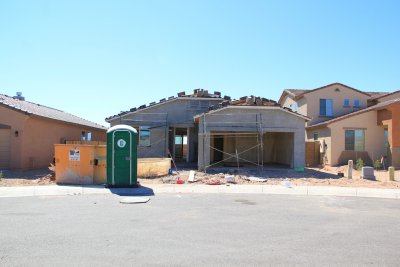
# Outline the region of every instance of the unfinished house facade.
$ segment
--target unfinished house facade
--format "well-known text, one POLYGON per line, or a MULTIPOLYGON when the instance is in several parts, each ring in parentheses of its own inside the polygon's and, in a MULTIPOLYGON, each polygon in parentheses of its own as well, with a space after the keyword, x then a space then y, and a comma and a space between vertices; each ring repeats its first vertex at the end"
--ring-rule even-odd
POLYGON ((223 102, 209 111, 195 117, 195 121, 198 125, 199 131, 198 166, 200 170, 205 171, 209 168, 217 167, 240 167, 245 166, 263 168, 272 166, 277 167, 304 168, 304 156, 305 122, 309 120, 306 116, 295 113, 278 105, 275 101, 251 96, 253 97, 243 97, 239 100, 223 102))
POLYGON ((137 129, 139 134, 138 157, 143 158, 150 158, 171 157, 178 162, 192 162, 197 163, 198 147, 198 129, 194 122, 193 117, 209 110, 209 107, 231 98, 227 96, 222 97, 220 92, 209 93, 207 90, 199 89, 195 89, 193 93, 187 95, 183 92, 179 93, 176 97, 170 97, 167 99, 162 99, 158 102, 153 102, 148 105, 141 106, 108 118, 106 120, 112 126, 120 124, 124 124, 129 125, 137 129))
MULTIPOLYGON (((380 92, 364 92, 339 83, 335 83, 311 90, 288 89, 284 91, 279 101, 282 106, 291 108, 306 116, 310 117, 306 130, 306 144, 318 143, 320 156, 318 164, 335 166, 345 164, 350 160, 355 161, 360 158, 368 165, 372 165, 374 161, 384 159, 384 164, 400 167, 399 141, 400 137, 399 125, 400 120, 399 107, 400 95, 398 91, 390 93, 380 92)), ((306 162, 308 157, 306 154, 306 162)))

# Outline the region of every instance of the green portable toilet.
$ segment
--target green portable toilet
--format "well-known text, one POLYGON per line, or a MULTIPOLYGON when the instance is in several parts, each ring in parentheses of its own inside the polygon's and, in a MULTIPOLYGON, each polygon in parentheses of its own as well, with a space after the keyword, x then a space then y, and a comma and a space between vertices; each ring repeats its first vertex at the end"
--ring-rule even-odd
POLYGON ((138 136, 137 132, 133 127, 126 125, 116 125, 107 130, 107 187, 137 187, 137 150, 138 136))

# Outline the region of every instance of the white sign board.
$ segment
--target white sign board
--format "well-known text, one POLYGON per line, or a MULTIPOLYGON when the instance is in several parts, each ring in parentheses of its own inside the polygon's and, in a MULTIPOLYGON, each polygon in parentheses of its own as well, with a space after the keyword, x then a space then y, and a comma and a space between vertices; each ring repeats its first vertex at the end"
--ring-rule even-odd
POLYGON ((69 160, 72 161, 80 161, 80 151, 76 149, 74 150, 70 150, 69 153, 69 160))

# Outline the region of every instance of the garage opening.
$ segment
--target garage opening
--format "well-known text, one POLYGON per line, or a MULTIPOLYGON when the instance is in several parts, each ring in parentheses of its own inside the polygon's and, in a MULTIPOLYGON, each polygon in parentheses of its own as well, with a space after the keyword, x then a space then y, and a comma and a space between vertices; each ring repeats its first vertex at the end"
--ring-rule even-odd
POLYGON ((210 137, 210 167, 276 167, 293 168, 294 133, 288 132, 269 132, 262 134, 251 132, 211 132, 210 137))
POLYGON ((0 169, 8 169, 10 166, 10 152, 11 130, 9 126, 1 125, 0 123, 0 169))

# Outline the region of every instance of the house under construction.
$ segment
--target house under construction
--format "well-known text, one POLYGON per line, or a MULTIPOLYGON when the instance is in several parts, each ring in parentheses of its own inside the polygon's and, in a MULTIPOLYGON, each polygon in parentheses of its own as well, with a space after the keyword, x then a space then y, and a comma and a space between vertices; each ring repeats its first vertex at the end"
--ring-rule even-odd
POLYGON ((193 94, 187 95, 183 92, 176 97, 172 97, 135 108, 106 119, 111 125, 124 124, 130 125, 139 130, 139 139, 138 156, 144 158, 171 157, 176 161, 197 163, 199 170, 205 171, 210 168, 231 166, 238 167, 254 166, 262 168, 268 164, 276 164, 292 168, 304 167, 305 133, 305 123, 309 118, 282 107, 274 101, 267 99, 253 96, 232 100, 227 96, 222 97, 220 92, 209 93, 206 89, 195 89, 193 94))
POLYGON ((291 168, 299 168, 304 166, 304 140, 305 134, 304 127, 308 118, 281 107, 276 102, 267 99, 254 97, 242 97, 240 100, 223 102, 218 106, 208 112, 195 116, 195 120, 198 125, 199 133, 199 147, 198 166, 200 170, 206 170, 211 167, 218 166, 255 166, 263 168, 266 164, 271 165, 271 164, 290 167, 291 168))

